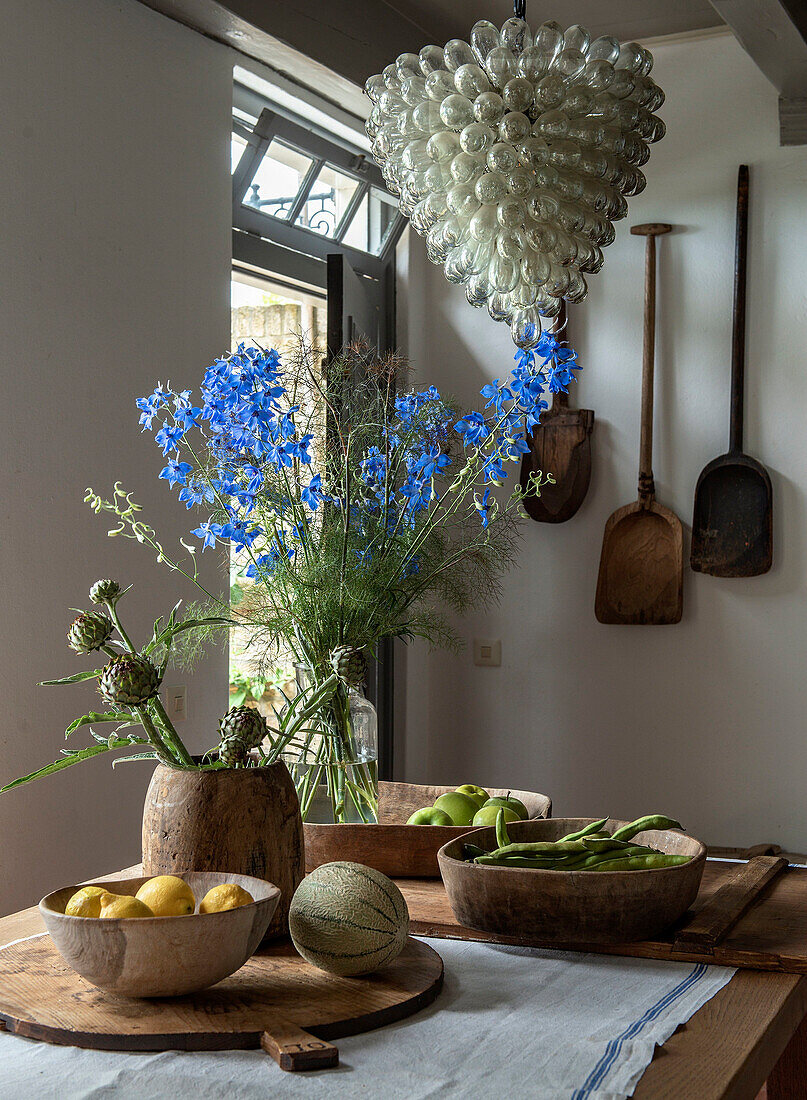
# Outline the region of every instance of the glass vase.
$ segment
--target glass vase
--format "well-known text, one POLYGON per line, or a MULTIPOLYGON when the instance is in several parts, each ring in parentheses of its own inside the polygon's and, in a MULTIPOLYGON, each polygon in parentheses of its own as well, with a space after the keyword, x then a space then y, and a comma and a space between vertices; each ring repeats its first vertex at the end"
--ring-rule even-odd
MULTIPOLYGON (((376 823, 378 814, 377 719, 375 708, 359 689, 340 685, 282 754, 297 789, 303 821, 320 824, 341 823, 376 823)), ((310 690, 314 679, 308 666, 295 665, 298 691, 310 690)))

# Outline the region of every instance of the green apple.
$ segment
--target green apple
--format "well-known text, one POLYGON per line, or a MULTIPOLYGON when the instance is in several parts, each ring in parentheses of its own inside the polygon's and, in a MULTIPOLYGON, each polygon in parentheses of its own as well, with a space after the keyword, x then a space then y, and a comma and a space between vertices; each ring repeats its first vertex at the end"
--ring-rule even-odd
POLYGON ((470 826, 475 814, 480 807, 476 801, 467 795, 458 791, 454 791, 440 796, 435 800, 434 807, 444 812, 448 815, 455 826, 470 826))
POLYGON ((454 824, 450 816, 444 811, 438 808, 432 807, 425 807, 414 812, 407 821, 407 825, 427 825, 450 826, 454 824))
POLYGON ((477 785, 471 784, 466 784, 455 788, 457 792, 465 794, 474 800, 480 808, 485 804, 489 797, 489 793, 477 785))
POLYGON ((519 819, 526 820, 529 818, 529 812, 523 803, 518 799, 510 795, 506 796, 498 796, 488 799, 484 806, 492 806, 508 808, 514 811, 519 819))
POLYGON ((521 820, 517 812, 509 807, 505 807, 488 804, 478 810, 473 819, 472 824, 475 827, 480 827, 495 826, 499 811, 503 811, 505 824, 521 820))

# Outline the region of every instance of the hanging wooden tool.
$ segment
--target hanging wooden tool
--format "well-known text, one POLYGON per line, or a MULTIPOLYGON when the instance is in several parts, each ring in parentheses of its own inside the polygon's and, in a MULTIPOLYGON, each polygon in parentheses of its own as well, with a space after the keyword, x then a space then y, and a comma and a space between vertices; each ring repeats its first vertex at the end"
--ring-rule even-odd
MULTIPOLYGON (((531 473, 551 473, 555 479, 554 484, 547 483, 541 487, 540 498, 532 494, 525 498, 524 505, 529 515, 538 522, 555 523, 565 522, 577 512, 588 490, 591 472, 591 451, 590 438, 594 423, 593 410, 569 408, 567 393, 554 393, 551 407, 542 414, 539 425, 535 427, 529 438, 531 451, 522 458, 520 481, 526 493, 531 473)), ((558 335, 564 333, 568 322, 565 302, 553 330, 558 335)))
POLYGON ((640 459, 638 501, 616 510, 607 521, 603 540, 595 604, 596 617, 601 623, 662 625, 676 623, 681 620, 683 582, 682 525, 674 513, 656 502, 652 463, 656 274, 656 236, 670 232, 672 226, 665 224, 646 224, 632 227, 631 234, 646 236, 645 298, 640 459))
POLYGON ((749 179, 748 166, 740 165, 738 177, 732 352, 730 433, 729 452, 711 461, 702 471, 697 483, 694 503, 691 565, 693 570, 721 577, 746 577, 766 573, 772 566, 772 488, 769 474, 759 462, 742 452, 743 440, 745 332, 749 179))

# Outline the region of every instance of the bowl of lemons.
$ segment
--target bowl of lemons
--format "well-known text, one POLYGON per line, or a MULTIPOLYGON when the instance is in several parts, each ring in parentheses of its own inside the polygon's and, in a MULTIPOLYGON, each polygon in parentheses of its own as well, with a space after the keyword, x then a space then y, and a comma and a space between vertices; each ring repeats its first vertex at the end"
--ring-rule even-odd
POLYGON ((248 876, 215 872, 185 872, 180 875, 135 878, 66 887, 47 895, 38 903, 45 925, 66 963, 94 986, 129 997, 166 997, 186 995, 208 988, 238 970, 256 952, 280 899, 280 890, 269 882, 248 876))

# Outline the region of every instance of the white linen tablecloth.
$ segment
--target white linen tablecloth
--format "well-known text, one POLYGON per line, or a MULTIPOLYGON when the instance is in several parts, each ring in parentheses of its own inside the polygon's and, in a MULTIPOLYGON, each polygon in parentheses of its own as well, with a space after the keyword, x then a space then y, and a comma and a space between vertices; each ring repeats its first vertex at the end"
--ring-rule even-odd
POLYGON ((426 1100, 489 1100, 498 1096, 542 1100, 610 1100, 630 1096, 655 1049, 733 977, 732 968, 528 949, 448 940, 428 940, 445 961, 445 987, 434 1005, 406 1021, 364 1034, 339 1040, 340 1068, 308 1074, 285 1074, 264 1052, 252 1051, 137 1054, 91 1051, 49 1045, 0 1032, 0 1100, 142 1100, 218 1100, 262 1098, 321 1100, 426 1100))

